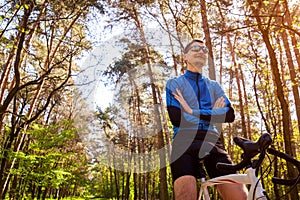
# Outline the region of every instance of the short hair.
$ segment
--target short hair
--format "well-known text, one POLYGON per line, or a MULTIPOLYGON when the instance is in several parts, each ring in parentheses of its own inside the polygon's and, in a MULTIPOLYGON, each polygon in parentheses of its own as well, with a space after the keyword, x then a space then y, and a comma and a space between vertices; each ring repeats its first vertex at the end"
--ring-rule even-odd
POLYGON ((191 45, 196 42, 203 43, 204 43, 204 41, 200 39, 193 39, 192 41, 187 44, 183 51, 185 55, 187 52, 188 52, 191 45))

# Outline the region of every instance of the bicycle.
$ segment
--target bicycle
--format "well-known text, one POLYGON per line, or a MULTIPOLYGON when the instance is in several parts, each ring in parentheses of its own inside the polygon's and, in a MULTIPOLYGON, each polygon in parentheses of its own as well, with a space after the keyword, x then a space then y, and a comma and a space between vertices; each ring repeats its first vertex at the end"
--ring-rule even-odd
MULTIPOLYGON (((250 185, 247 200, 270 200, 258 177, 258 170, 263 161, 265 157, 267 152, 276 156, 280 157, 293 164, 297 167, 299 172, 300 172, 300 162, 288 155, 268 147, 271 145, 272 141, 270 134, 265 133, 255 142, 239 137, 235 137, 234 141, 244 152, 242 155, 242 161, 239 163, 234 165, 222 163, 217 163, 217 168, 220 170, 230 171, 232 170, 237 171, 246 168, 246 174, 232 174, 214 178, 213 179, 205 180, 205 178, 201 178, 201 185, 199 195, 199 199, 210 200, 208 191, 208 187, 219 184, 229 183, 232 184, 238 183, 243 184, 250 185), (259 154, 258 159, 254 160, 252 159, 259 154)), ((271 180, 276 184, 291 185, 300 183, 299 182, 300 173, 296 179, 286 180, 275 177, 271 180)))
POLYGON ((299 161, 287 154, 279 151, 273 148, 269 148, 268 150, 267 148, 268 153, 269 153, 277 157, 279 157, 291 163, 297 168, 298 172, 298 176, 295 178, 289 180, 285 179, 282 179, 277 177, 273 177, 272 180, 273 183, 276 184, 291 186, 294 186, 300 183, 300 161, 299 161))

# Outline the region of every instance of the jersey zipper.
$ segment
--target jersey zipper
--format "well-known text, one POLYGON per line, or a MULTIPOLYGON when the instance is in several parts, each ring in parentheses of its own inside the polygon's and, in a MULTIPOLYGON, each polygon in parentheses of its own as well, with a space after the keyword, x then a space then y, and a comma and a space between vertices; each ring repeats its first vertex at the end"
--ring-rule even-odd
POLYGON ((197 73, 196 83, 198 91, 197 96, 199 105, 199 109, 201 109, 200 97, 200 93, 199 80, 199 73, 197 73))

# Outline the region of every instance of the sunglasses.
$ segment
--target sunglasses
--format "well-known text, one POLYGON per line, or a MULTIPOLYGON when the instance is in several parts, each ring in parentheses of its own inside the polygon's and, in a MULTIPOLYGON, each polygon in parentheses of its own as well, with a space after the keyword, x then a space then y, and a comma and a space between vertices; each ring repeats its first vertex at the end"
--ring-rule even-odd
POLYGON ((205 46, 196 45, 189 48, 189 50, 191 50, 193 52, 198 52, 202 51, 204 53, 208 53, 208 48, 205 46))

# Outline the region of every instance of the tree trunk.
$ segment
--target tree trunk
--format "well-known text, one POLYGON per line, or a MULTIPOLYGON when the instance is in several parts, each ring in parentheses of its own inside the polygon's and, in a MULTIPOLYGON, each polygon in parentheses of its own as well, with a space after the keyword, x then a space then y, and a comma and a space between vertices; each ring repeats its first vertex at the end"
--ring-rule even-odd
MULTIPOLYGON (((242 92, 240 76, 239 67, 236 60, 236 55, 234 51, 234 47, 231 40, 230 36, 228 32, 225 32, 226 37, 230 52, 232 64, 233 64, 233 70, 235 75, 236 81, 238 88, 239 105, 241 118, 241 124, 243 136, 245 138, 249 138, 248 136, 245 116, 246 116, 244 110, 245 105, 244 105, 242 92)), ((218 7, 222 23, 222 28, 223 30, 227 30, 226 24, 225 23, 226 21, 223 15, 222 11, 218 2, 216 2, 218 7)), ((245 101, 247 101, 247 96, 244 96, 245 101)))
POLYGON ((207 16, 206 2, 205 0, 201 0, 199 1, 201 8, 202 23, 205 37, 205 41, 207 46, 209 50, 208 57, 209 77, 210 79, 215 80, 216 80, 215 67, 214 58, 212 48, 212 44, 210 35, 210 31, 207 16))
MULTIPOLYGON (((16 95, 19 89, 20 81, 20 75, 19 68, 21 64, 21 60, 22 48, 25 41, 25 31, 20 31, 19 35, 20 35, 18 42, 15 58, 15 61, 13 65, 15 76, 15 84, 13 88, 8 94, 3 102, 3 104, 0 108, 0 115, 1 123, 3 123, 4 119, 5 112, 16 95)), ((7 167, 8 161, 6 156, 8 156, 7 151, 4 151, 4 156, 1 160, 0 184, 1 191, 0 195, 2 198, 5 197, 8 188, 7 187, 8 180, 10 179, 9 174, 9 170, 8 172, 7 167)), ((20 29, 24 28, 24 30, 27 30, 27 25, 28 21, 31 11, 31 7, 30 5, 30 9, 25 9, 25 10, 21 23, 21 27, 20 29)), ((11 132, 9 141, 8 148, 10 148, 12 144, 15 137, 14 133, 11 132)))
POLYGON ((173 67, 175 74, 175 76, 178 76, 178 72, 177 59, 176 59, 174 47, 171 33, 169 26, 169 24, 166 18, 164 13, 163 4, 165 2, 159 2, 160 10, 163 20, 165 24, 168 35, 169 43, 170 41, 170 46, 172 54, 172 58, 174 63, 173 67))
MULTIPOLYGON (((298 80, 296 72, 297 70, 295 67, 293 60, 293 56, 291 50, 290 44, 288 43, 289 39, 289 38, 286 31, 284 29, 281 33, 282 39, 284 46, 287 59, 287 64, 289 69, 292 86, 292 91, 293 93, 296 110, 297 119, 298 127, 299 132, 300 130, 300 104, 299 87, 298 80)), ((294 44, 291 46, 294 47, 295 54, 299 65, 300 65, 300 56, 296 54, 298 53, 299 55, 300 53, 296 45, 295 47, 294 44), (298 60, 299 58, 299 62, 298 60)), ((292 43, 293 43, 293 37, 291 37, 292 43)), ((283 21, 282 24, 284 23, 283 21)))
MULTIPOLYGON (((276 84, 276 93, 277 97, 279 100, 282 111, 283 133, 286 153, 294 157, 292 146, 291 137, 291 127, 289 118, 290 118, 289 106, 285 98, 284 91, 282 83, 280 76, 278 65, 276 54, 270 41, 269 37, 269 33, 267 29, 266 30, 260 18, 259 11, 260 7, 255 7, 252 0, 248 0, 250 6, 256 20, 258 27, 259 30, 262 35, 262 38, 267 48, 271 65, 271 69, 275 84, 276 84)), ((296 177, 296 172, 292 165, 293 164, 287 163, 288 173, 290 178, 296 177)), ((299 198, 296 186, 292 191, 291 194, 291 198, 294 200, 300 199, 299 198)))
POLYGON ((150 58, 149 47, 148 47, 144 32, 143 27, 139 19, 139 14, 135 7, 135 5, 131 4, 131 6, 133 10, 133 19, 134 17, 136 27, 138 28, 141 39, 146 52, 146 59, 148 70, 148 74, 150 79, 152 92, 153 102, 154 111, 154 115, 155 127, 158 127, 159 130, 154 130, 158 132, 158 147, 161 151, 160 156, 159 154, 160 160, 160 176, 159 174, 160 180, 160 200, 168 200, 167 180, 166 165, 166 151, 165 151, 163 138, 164 138, 162 129, 161 128, 162 126, 160 116, 160 112, 157 105, 158 105, 157 93, 155 83, 153 76, 152 68, 150 58))

